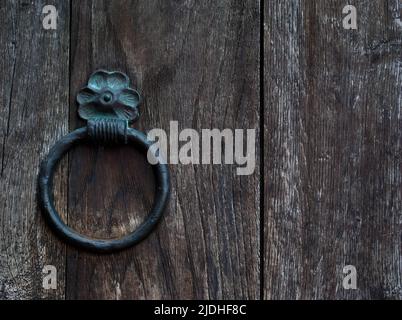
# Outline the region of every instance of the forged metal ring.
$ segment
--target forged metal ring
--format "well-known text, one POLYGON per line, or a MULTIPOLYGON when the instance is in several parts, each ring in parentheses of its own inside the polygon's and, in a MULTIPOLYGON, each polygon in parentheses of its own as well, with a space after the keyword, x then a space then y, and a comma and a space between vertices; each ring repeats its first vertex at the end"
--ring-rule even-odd
MULTIPOLYGON (((74 246, 91 251, 102 253, 106 253, 121 250, 133 246, 149 235, 160 219, 168 199, 170 190, 169 175, 168 166, 160 161, 156 164, 152 166, 156 182, 156 187, 153 207, 144 222, 135 230, 131 233, 119 239, 107 239, 103 240, 90 238, 77 232, 64 223, 54 206, 53 190, 52 189, 55 170, 58 163, 67 152, 71 148, 81 142, 88 141, 92 141, 90 134, 90 126, 79 128, 63 137, 51 148, 47 157, 42 163, 39 175, 39 203, 43 213, 49 225, 58 236, 65 241, 74 246)), ((158 158, 153 148, 150 148, 152 144, 143 133, 131 128, 126 128, 125 132, 125 136, 127 143, 135 146, 146 154, 149 149, 154 157, 158 158)))

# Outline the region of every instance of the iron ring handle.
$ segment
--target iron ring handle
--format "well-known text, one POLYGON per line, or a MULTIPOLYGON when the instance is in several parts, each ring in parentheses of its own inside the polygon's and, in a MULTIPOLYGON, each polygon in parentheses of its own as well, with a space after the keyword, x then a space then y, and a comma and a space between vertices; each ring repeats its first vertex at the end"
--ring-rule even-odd
MULTIPOLYGON (((53 186, 53 178, 57 164, 70 148, 83 141, 92 140, 89 133, 90 127, 84 127, 75 130, 62 138, 51 148, 47 157, 43 162, 40 169, 39 178, 39 203, 43 213, 49 225, 56 234, 63 240, 76 247, 100 253, 108 253, 121 250, 135 245, 148 236, 161 218, 168 199, 170 190, 169 173, 168 166, 160 161, 156 164, 152 166, 156 182, 156 187, 153 207, 144 222, 135 230, 131 233, 119 239, 112 239, 102 240, 90 238, 77 232, 65 224, 56 210, 54 206, 52 186, 53 186)), ((157 157, 154 150, 150 148, 152 144, 143 133, 131 128, 126 128, 125 135, 127 143, 135 146, 145 153, 150 150, 153 156, 157 157)))

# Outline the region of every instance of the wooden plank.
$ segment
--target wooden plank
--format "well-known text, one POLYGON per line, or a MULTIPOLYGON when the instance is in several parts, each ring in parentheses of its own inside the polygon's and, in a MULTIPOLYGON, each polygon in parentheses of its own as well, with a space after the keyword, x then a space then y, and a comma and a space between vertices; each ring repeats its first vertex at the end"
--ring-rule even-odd
MULTIPOLYGON (((143 93, 142 115, 135 127, 143 131, 155 128, 162 128, 169 132, 169 121, 178 120, 180 129, 225 128, 258 128, 258 72, 259 10, 257 1, 127 1, 116 0, 112 1, 73 1, 72 26, 72 71, 70 101, 74 101, 77 90, 85 84, 90 73, 99 68, 120 70, 128 73, 135 87, 143 93)), ((236 166, 171 165, 172 187, 171 200, 160 225, 146 240, 134 248, 121 253, 105 256, 84 253, 69 247, 67 261, 67 298, 148 299, 258 298, 259 226, 259 168, 250 176, 236 176, 236 166)), ((152 203, 153 191, 152 174, 143 157, 131 149, 114 150, 85 146, 76 149, 70 156, 69 185, 69 223, 78 230, 100 237, 120 236, 134 228, 145 216, 152 203)), ((76 110, 71 110, 71 130, 84 124, 77 119, 76 110)))
MULTIPOLYGON (((7 0, 0 3, 0 19, 2 26, 0 33, 0 114, 0 159, 1 163, 0 200, 0 299, 64 298, 65 246, 57 241, 45 225, 37 207, 36 196, 36 182, 39 164, 52 144, 68 131, 68 88, 69 14, 69 1, 52 1, 59 13, 57 30, 45 30, 42 26, 42 8, 47 4, 43 1, 28 2, 7 0), (58 269, 57 290, 46 290, 42 288, 42 268, 46 265, 53 265, 58 269)), ((66 187, 67 183, 66 165, 59 170, 59 177, 55 184, 56 205, 62 214, 65 213, 67 201, 66 187)))
POLYGON ((361 299, 401 298, 401 223, 402 219, 401 200, 401 104, 402 100, 401 35, 400 8, 397 1, 348 1, 356 6, 358 15, 358 30, 345 30, 342 25, 342 10, 346 3, 340 0, 324 1, 265 1, 265 113, 266 117, 265 190, 266 197, 265 252, 265 299, 361 299), (344 266, 350 264, 357 268, 357 290, 345 290, 342 285, 344 266))

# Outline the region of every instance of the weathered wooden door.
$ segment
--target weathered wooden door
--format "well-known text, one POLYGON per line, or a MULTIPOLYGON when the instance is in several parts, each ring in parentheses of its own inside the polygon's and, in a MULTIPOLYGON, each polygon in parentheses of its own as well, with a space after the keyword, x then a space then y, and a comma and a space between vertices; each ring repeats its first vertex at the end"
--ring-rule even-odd
MULTIPOLYGON (((1 136, 0 295, 2 299, 25 298, 105 298, 109 299, 236 298, 259 298, 259 167, 253 175, 238 176, 233 165, 170 165, 172 190, 170 202, 160 225, 145 241, 133 248, 117 254, 101 255, 86 253, 65 245, 54 236, 43 221, 36 203, 36 180, 40 161, 55 142, 68 132, 85 124, 77 116, 76 94, 96 69, 119 70, 127 73, 144 97, 140 119, 134 126, 143 131, 160 127, 169 133, 170 121, 177 121, 180 129, 227 128, 259 128, 259 7, 257 1, 49 1, 7 1, 0 2, 0 48, 1 136), (46 290, 42 287, 43 269, 48 264, 57 268, 57 290, 46 290), (43 7, 51 3, 58 11, 57 29, 43 29, 43 7)), ((132 148, 113 149, 81 146, 70 152, 61 164, 55 185, 55 197, 58 209, 70 226, 85 234, 100 237, 115 237, 125 234, 136 227, 146 215, 152 203, 154 188, 152 172, 143 157, 132 148)))
POLYGON ((265 115, 265 203, 265 298, 270 299, 402 299, 401 266, 402 179, 401 172, 401 109, 402 95, 401 68, 402 30, 400 1, 384 0, 379 1, 302 0, 298 1, 267 1, 265 8, 265 115), (349 265, 356 268, 357 288, 344 290, 343 281, 349 272, 349 265), (348 29, 348 5, 354 5, 358 29, 348 29))
MULTIPOLYGON (((321 299, 402 298, 401 214, 401 133, 402 73, 401 64, 402 22, 400 1, 282 0, 272 1, 146 0, 54 0, 48 1, 0 0, 0 243, 0 299, 321 299), (137 246, 119 253, 104 255, 89 253, 66 245, 53 234, 44 221, 37 204, 37 177, 40 163, 54 143, 67 133, 86 124, 77 115, 76 94, 86 83, 90 74, 97 69, 118 70, 128 73, 134 87, 142 93, 141 117, 134 127, 142 131, 159 128, 169 132, 172 121, 176 121, 180 129, 256 129, 256 167, 251 175, 238 175, 235 165, 170 164, 172 193, 164 217, 154 232, 137 246), (349 4, 357 8, 357 29, 345 29, 343 8, 349 4), (344 289, 345 266, 354 266, 357 272, 357 289, 344 289), (44 28, 47 4, 57 9, 57 28, 44 28), (56 289, 43 286, 47 266, 53 266, 57 272, 56 289)), ((115 149, 82 144, 70 151, 60 164, 54 186, 57 209, 69 225, 78 231, 94 237, 119 237, 133 230, 145 217, 152 204, 155 187, 151 169, 142 155, 130 147, 115 149)))

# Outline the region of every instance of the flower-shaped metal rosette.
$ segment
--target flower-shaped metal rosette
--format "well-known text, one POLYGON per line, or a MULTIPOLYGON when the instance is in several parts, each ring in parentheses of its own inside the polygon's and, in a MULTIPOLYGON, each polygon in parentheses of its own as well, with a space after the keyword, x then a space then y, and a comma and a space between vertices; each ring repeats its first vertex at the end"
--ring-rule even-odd
POLYGON ((80 90, 77 96, 77 101, 79 105, 78 112, 81 118, 88 120, 91 119, 117 119, 126 120, 130 122, 138 119, 139 115, 138 106, 140 102, 140 95, 136 90, 129 88, 130 82, 126 74, 119 72, 111 72, 100 70, 92 74, 89 79, 87 86, 80 90))

